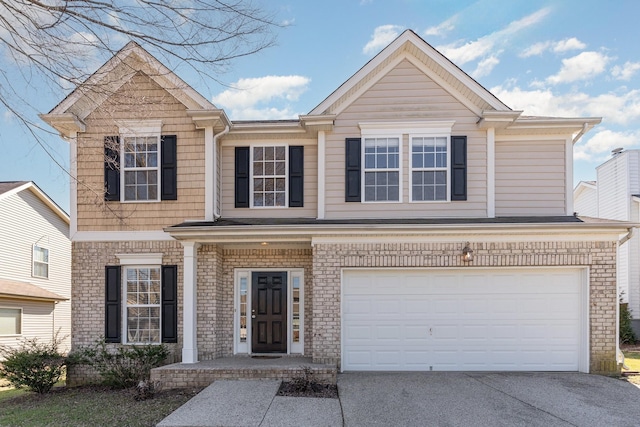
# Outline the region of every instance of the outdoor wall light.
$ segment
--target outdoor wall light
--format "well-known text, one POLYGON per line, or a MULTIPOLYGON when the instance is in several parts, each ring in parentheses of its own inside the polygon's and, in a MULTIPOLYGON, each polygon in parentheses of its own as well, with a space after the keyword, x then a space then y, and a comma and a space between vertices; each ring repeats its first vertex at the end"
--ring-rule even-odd
POLYGON ((470 247, 470 243, 466 242, 465 246, 462 251, 462 260, 465 262, 469 262, 473 260, 473 251, 470 247))

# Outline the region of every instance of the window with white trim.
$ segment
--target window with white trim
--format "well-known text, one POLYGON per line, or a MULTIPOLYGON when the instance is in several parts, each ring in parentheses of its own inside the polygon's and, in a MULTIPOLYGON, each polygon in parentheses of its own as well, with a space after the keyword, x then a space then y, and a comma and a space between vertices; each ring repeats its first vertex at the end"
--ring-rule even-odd
POLYGON ((363 162, 364 166, 363 171, 364 177, 363 181, 364 193, 364 202, 371 202, 391 201, 396 202, 400 201, 400 137, 368 137, 364 139, 363 162))
POLYGON ((287 146, 252 146, 251 151, 252 190, 251 188, 252 207, 283 207, 287 206, 287 146))
POLYGON ((12 308, 0 307, 0 336, 4 336, 21 335, 22 319, 22 309, 18 308, 12 308))
POLYGON ((33 259, 32 272, 33 277, 45 278, 49 278, 49 250, 40 246, 34 245, 32 259, 33 259))
POLYGON ((152 136, 122 136, 124 161, 123 163, 124 185, 124 201, 155 201, 159 200, 159 188, 158 184, 159 180, 159 143, 160 135, 152 136))
POLYGON ((124 317, 125 342, 130 344, 143 343, 161 343, 161 271, 160 265, 156 267, 144 266, 126 266, 124 277, 124 292, 125 298, 124 317))
POLYGON ((449 136, 411 136, 411 201, 448 201, 450 192, 448 184, 449 170, 449 136))

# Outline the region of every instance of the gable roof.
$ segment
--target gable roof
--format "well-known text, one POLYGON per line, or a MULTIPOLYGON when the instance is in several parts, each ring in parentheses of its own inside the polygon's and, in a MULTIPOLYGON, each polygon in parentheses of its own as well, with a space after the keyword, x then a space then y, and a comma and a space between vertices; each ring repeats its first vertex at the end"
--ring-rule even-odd
POLYGON ((148 52, 135 42, 131 41, 126 45, 87 79, 79 85, 64 99, 47 114, 39 116, 59 131, 64 135, 68 135, 72 131, 84 131, 84 125, 83 120, 111 95, 131 79, 137 72, 142 72, 168 92, 188 109, 195 112, 210 111, 219 111, 216 106, 209 101, 148 52))
POLYGON ((480 116, 483 111, 488 110, 508 112, 513 111, 486 89, 423 39, 411 30, 406 30, 360 69, 308 114, 338 114, 400 62, 406 58, 413 64, 470 109, 480 116))
POLYGON ((22 299, 42 301, 62 301, 70 299, 58 294, 51 292, 31 283, 0 278, 0 297, 24 300, 22 299))
POLYGON ((22 191, 30 191, 57 215, 68 225, 70 222, 70 217, 66 212, 32 181, 5 181, 0 183, 0 201, 22 191))

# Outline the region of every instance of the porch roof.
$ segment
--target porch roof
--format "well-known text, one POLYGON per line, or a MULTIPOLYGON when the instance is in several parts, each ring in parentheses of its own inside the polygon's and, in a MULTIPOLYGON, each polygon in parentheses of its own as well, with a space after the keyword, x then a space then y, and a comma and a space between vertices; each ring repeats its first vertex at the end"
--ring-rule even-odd
POLYGON ((0 278, 0 298, 20 299, 46 301, 62 301, 70 299, 55 293, 51 292, 31 283, 0 278))

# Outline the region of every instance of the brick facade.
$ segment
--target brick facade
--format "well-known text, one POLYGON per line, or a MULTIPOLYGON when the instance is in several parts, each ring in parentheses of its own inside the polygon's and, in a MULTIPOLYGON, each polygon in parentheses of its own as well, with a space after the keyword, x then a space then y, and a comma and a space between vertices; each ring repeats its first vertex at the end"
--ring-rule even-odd
POLYGON ((618 298, 616 284, 616 242, 548 242, 473 243, 474 259, 472 263, 463 263, 460 255, 462 248, 461 243, 423 243, 315 244, 313 248, 313 275, 314 279, 313 298, 314 307, 323 307, 315 310, 312 354, 315 363, 340 363, 341 325, 340 321, 341 303, 341 268, 354 267, 453 267, 457 268, 476 267, 519 266, 523 267, 544 266, 578 266, 589 267, 589 292, 590 372, 608 374, 619 372, 616 360, 616 306, 618 298))
MULTIPOLYGON (((341 277, 343 268, 356 267, 382 268, 387 267, 445 267, 452 268, 512 266, 528 267, 572 266, 589 268, 589 292, 590 372, 607 374, 618 372, 616 360, 616 242, 546 242, 473 243, 474 259, 471 263, 463 263, 460 256, 461 243, 356 243, 316 244, 311 248, 225 249, 217 245, 202 245, 198 250, 197 277, 198 315, 198 360, 210 360, 233 355, 234 269, 304 269, 304 321, 305 355, 313 357, 313 363, 340 364, 341 346, 341 277)), ((104 265, 118 265, 117 253, 162 253, 164 265, 178 264, 179 299, 178 326, 179 343, 169 345, 173 361, 180 361, 182 342, 183 247, 178 241, 161 242, 74 242, 72 276, 73 331, 72 344, 74 349, 91 344, 104 335, 104 265)), ((70 384, 86 382, 96 377, 84 367, 72 367, 68 377, 70 384)))

